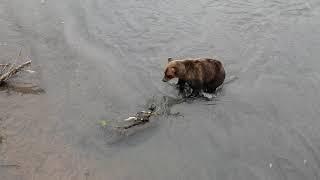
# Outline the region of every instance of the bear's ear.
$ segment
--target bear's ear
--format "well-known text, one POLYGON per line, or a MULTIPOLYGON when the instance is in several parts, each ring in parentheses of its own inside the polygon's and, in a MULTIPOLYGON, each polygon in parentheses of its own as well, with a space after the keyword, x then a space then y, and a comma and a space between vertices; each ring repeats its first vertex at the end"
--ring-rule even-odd
POLYGON ((168 62, 171 62, 173 60, 170 56, 170 58, 168 58, 168 62))

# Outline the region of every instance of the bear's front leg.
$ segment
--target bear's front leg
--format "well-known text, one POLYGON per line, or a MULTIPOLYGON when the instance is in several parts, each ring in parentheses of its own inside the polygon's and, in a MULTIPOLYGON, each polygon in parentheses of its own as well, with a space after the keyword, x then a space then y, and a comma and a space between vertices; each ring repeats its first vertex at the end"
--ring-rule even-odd
POLYGON ((187 97, 199 97, 202 89, 202 85, 201 83, 197 81, 192 81, 194 82, 191 82, 192 93, 187 97))
POLYGON ((185 85, 186 81, 179 79, 177 84, 179 91, 179 93, 184 93, 185 87, 185 85))
POLYGON ((196 89, 192 89, 192 93, 188 96, 189 98, 198 97, 200 96, 201 89, 195 88, 196 89))

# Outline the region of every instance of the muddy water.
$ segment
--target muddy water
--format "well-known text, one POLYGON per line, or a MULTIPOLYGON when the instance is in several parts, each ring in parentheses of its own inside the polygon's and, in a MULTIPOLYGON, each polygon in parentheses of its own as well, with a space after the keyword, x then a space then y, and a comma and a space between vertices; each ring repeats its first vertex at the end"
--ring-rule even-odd
POLYGON ((0 180, 54 179, 120 179, 160 179, 218 179, 254 180, 277 179, 320 179, 320 123, 319 119, 320 99, 319 93, 320 83, 320 4, 318 0, 258 1, 215 0, 187 1, 139 1, 67 0, 0 0, 0 58, 2 63, 15 56, 21 47, 25 56, 29 56, 37 73, 19 81, 34 84, 46 90, 44 94, 24 94, 13 92, 0 91, 0 128, 5 140, 0 146, 0 180), (229 77, 238 76, 237 80, 225 86, 212 102, 197 101, 178 104, 172 107, 171 112, 178 112, 183 116, 167 116, 159 118, 155 125, 142 131, 113 143, 109 143, 108 138, 96 125, 100 119, 120 119, 138 111, 153 97, 174 97, 178 95, 172 87, 161 82, 162 69, 168 57, 215 57, 223 61, 229 77))

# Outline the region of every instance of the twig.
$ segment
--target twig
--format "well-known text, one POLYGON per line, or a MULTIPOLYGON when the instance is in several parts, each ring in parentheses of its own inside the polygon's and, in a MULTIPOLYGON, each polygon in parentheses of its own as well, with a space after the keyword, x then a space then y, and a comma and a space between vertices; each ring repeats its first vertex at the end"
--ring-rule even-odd
POLYGON ((223 84, 223 85, 228 84, 238 79, 240 79, 236 76, 232 76, 230 77, 228 78, 230 79, 226 79, 224 83, 223 84))
POLYGON ((88 180, 88 178, 90 175, 90 174, 89 170, 86 170, 85 174, 84 172, 85 180, 88 180))
POLYGON ((15 167, 19 168, 20 166, 17 164, 0 164, 0 167, 15 167))
POLYGON ((17 67, 14 67, 14 65, 12 65, 8 72, 7 72, 0 76, 0 83, 1 83, 7 80, 14 75, 20 71, 27 66, 31 65, 31 61, 32 63, 31 59, 30 61, 28 61, 22 64, 17 67))
POLYGON ((147 120, 141 120, 143 121, 138 121, 130 125, 122 127, 117 127, 120 129, 128 129, 135 126, 136 126, 145 124, 150 121, 147 120))
POLYGON ((3 67, 1 71, 0 70, 0 75, 4 74, 2 73, 5 72, 6 68, 10 66, 12 64, 8 63, 10 64, 2 64, 2 66, 0 66, 1 67, 3 67))
POLYGON ((21 57, 22 52, 22 48, 20 48, 19 55, 17 56, 21 57))

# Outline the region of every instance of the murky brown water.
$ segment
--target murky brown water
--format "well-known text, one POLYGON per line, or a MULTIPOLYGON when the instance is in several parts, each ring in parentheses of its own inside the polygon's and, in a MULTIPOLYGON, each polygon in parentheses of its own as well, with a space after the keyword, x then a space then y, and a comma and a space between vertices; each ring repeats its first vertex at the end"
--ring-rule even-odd
POLYGON ((22 48, 23 55, 31 58, 37 74, 19 79, 20 82, 33 83, 44 89, 44 94, 22 94, 18 92, 0 91, 0 128, 6 139, 0 146, 0 180, 82 179, 91 180, 175 179, 260 180, 272 179, 283 180, 320 179, 320 123, 319 119, 320 99, 319 93, 320 83, 320 2, 316 0, 278 0, 263 1, 259 0, 241 1, 232 0, 166 1, 63 0, 0 0, 0 63, 6 62, 22 48), (213 102, 196 101, 172 106, 172 112, 180 112, 182 116, 162 117, 151 127, 114 143, 109 143, 109 137, 99 130, 97 122, 102 119, 121 119, 143 109, 144 104, 153 97, 177 96, 176 90, 161 81, 163 67, 168 57, 191 57, 216 57, 223 61, 229 77, 236 75, 239 79, 225 86, 213 102))

